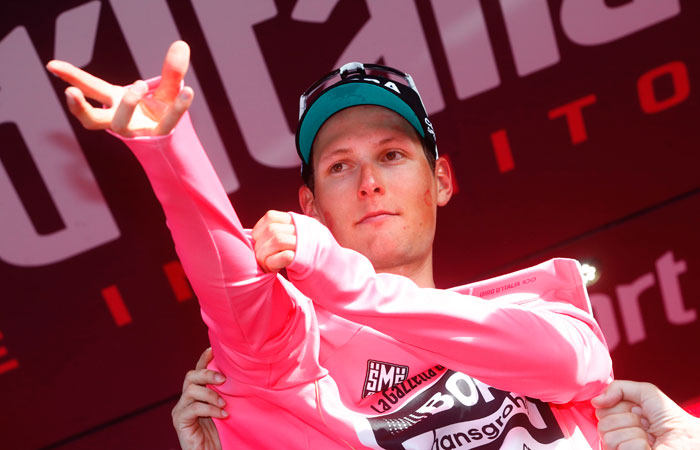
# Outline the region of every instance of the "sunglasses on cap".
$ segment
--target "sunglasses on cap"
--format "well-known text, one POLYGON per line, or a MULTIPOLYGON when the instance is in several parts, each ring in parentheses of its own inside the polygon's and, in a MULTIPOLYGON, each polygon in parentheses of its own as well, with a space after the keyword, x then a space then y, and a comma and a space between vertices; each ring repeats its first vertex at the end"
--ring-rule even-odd
POLYGON ((415 83, 409 74, 390 67, 377 64, 367 64, 351 62, 327 74, 312 84, 300 97, 299 122, 296 135, 297 150, 303 162, 308 164, 313 141, 321 126, 334 114, 348 107, 363 105, 374 105, 386 107, 400 115, 412 125, 432 153, 437 157, 434 131, 415 83))

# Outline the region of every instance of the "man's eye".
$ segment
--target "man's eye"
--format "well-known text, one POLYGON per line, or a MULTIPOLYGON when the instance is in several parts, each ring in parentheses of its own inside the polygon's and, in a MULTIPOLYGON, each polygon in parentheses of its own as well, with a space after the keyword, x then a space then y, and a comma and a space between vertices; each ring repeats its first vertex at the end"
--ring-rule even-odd
POLYGON ((344 166, 344 163, 336 163, 332 165, 331 165, 329 169, 329 172, 332 173, 338 173, 342 171, 344 166))
POLYGON ((403 155, 400 152, 394 150, 387 152, 385 155, 385 159, 389 161, 393 161, 401 159, 403 155))

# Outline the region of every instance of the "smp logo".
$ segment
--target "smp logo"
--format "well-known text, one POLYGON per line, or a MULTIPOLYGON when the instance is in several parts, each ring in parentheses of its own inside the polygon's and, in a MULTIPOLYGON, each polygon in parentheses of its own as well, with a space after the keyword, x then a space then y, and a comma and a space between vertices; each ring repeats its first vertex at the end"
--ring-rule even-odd
POLYGON ((397 384, 402 382, 407 378, 408 372, 408 366, 404 366, 388 363, 372 360, 367 360, 367 371, 362 394, 363 398, 367 396, 387 389, 397 384))

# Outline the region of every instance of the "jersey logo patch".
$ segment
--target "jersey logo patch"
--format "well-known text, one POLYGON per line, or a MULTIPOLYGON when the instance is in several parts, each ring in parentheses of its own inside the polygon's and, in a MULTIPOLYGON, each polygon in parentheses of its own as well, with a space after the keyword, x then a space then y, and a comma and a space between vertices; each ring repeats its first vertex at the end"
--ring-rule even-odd
POLYGON ((368 405, 375 413, 356 419, 354 424, 360 443, 374 449, 399 450, 499 450, 503 449, 552 450, 565 448, 582 448, 583 442, 565 442, 565 437, 549 405, 541 401, 511 392, 499 390, 465 374, 436 366, 427 371, 412 377, 388 390, 368 398, 374 404, 368 405))
POLYGON ((374 393, 383 391, 391 387, 404 381, 407 377, 409 369, 408 366, 399 365, 373 360, 367 360, 367 371, 362 394, 363 398, 374 393))

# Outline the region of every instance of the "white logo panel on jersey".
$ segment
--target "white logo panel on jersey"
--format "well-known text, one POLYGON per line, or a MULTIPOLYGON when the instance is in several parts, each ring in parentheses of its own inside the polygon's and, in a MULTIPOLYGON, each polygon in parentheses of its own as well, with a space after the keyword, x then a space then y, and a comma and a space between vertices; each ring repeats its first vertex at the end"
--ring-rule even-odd
POLYGON ((441 366, 436 366, 427 371, 387 390, 368 397, 371 409, 383 413, 373 416, 367 416, 356 420, 355 427, 359 440, 367 447, 378 449, 470 449, 493 450, 505 448, 549 450, 560 449, 568 445, 560 428, 549 406, 543 402, 510 392, 501 391, 459 372, 448 370, 441 366), (422 381, 422 385, 411 388, 408 383, 412 381, 422 381), (401 399, 395 402, 387 402, 387 399, 401 399))

